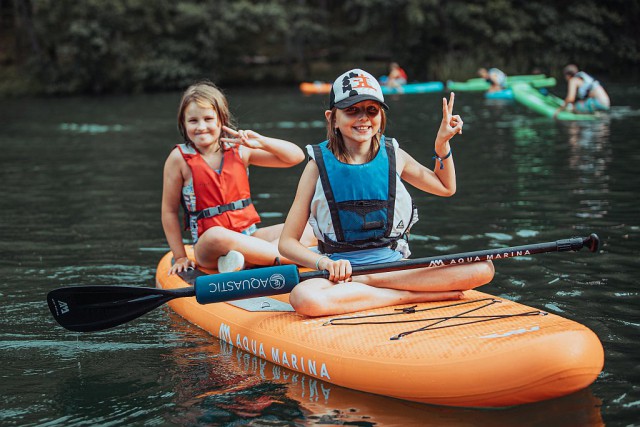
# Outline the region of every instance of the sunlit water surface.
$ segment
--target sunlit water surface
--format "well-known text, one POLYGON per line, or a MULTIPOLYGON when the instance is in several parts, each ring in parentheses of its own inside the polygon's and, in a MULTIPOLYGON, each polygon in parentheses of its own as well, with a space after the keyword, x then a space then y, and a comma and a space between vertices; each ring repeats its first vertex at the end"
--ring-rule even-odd
MULTIPOLYGON (((154 285, 155 265, 167 249, 159 219, 163 161, 178 139, 174 118, 180 94, 120 97, 0 100, 0 200, 2 216, 0 223, 0 351, 1 369, 0 425, 78 426, 83 425, 311 425, 318 424, 381 425, 637 425, 640 417, 638 258, 640 229, 637 168, 640 163, 640 86, 610 85, 614 107, 610 116, 592 123, 556 122, 540 117, 513 102, 488 102, 480 94, 459 92, 454 109, 465 119, 464 134, 455 138, 453 146, 459 187, 454 198, 442 199, 412 191, 422 218, 415 227, 411 246, 415 257, 542 242, 598 232, 603 244, 600 253, 550 254, 496 262, 496 279, 482 290, 573 319, 591 328, 600 337, 606 352, 605 370, 590 388, 565 398, 501 410, 458 409, 417 404, 353 391, 298 375, 225 345, 163 307, 122 327, 98 333, 75 334, 58 327, 48 312, 44 297, 51 288, 76 285, 154 285)), ((239 126, 294 141, 301 146, 323 140, 325 97, 302 97, 296 89, 260 90, 238 89, 228 91, 239 126)), ((390 97, 389 130, 414 157, 432 166, 433 142, 441 115, 441 94, 390 97)), ((284 221, 302 166, 286 170, 251 169, 253 197, 266 225, 284 221)))

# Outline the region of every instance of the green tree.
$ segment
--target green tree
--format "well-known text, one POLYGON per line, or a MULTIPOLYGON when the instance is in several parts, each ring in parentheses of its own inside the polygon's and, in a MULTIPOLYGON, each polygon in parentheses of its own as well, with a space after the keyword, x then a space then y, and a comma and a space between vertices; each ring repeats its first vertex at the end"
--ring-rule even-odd
POLYGON ((11 47, 0 52, 0 72, 8 68, 20 71, 0 74, 15 79, 25 76, 49 93, 77 93, 126 92, 180 89, 197 79, 206 78, 225 84, 286 82, 333 77, 337 68, 359 65, 375 73, 386 73, 388 61, 394 60, 401 63, 414 80, 464 79, 471 76, 479 66, 497 66, 512 74, 528 73, 535 67, 556 75, 566 63, 573 62, 590 71, 602 73, 635 73, 640 62, 638 21, 640 17, 640 0, 572 0, 561 2, 514 0, 341 0, 184 0, 180 1, 104 0, 6 0, 0 4, 2 24, 12 15, 11 24, 0 31, 0 39, 11 47))

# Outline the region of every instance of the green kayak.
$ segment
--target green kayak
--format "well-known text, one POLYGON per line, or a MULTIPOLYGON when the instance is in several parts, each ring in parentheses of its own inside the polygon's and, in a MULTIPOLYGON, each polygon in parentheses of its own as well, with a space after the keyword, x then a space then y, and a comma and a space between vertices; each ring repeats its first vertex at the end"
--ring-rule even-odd
MULTIPOLYGON (((556 111, 563 103, 562 99, 552 94, 543 94, 534 88, 528 83, 518 82, 520 83, 514 83, 511 87, 515 100, 534 111, 547 117, 553 117, 556 111)), ((561 111, 554 117, 559 120, 595 120, 596 114, 578 114, 567 111, 561 111)))
MULTIPOLYGON (((527 83, 537 88, 552 87, 556 85, 556 79, 552 77, 547 77, 541 73, 537 75, 524 75, 508 76, 506 83, 507 89, 516 83, 527 83)), ((479 78, 474 78, 463 82, 447 81, 447 89, 451 91, 485 91, 489 89, 490 85, 485 79, 479 78)))

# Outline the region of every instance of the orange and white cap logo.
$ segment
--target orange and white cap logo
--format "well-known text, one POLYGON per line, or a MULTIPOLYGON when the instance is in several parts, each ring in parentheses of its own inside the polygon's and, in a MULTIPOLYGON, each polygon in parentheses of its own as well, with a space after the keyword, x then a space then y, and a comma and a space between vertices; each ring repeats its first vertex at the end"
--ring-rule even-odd
POLYGON ((335 107, 339 109, 343 109, 362 101, 367 100, 372 100, 380 102, 383 108, 388 109, 388 107, 384 102, 384 97, 379 83, 372 75, 365 71, 360 69, 354 69, 342 74, 336 79, 333 84, 330 95, 330 104, 329 108, 335 107))

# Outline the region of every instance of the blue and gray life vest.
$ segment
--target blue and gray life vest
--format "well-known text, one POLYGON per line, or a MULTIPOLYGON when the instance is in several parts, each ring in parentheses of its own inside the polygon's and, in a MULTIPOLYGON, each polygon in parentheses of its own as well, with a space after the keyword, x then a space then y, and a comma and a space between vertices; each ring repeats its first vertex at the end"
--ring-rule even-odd
POLYGON ((490 77, 485 80, 492 85, 493 82, 491 78, 491 75, 495 73, 497 81, 496 83, 501 87, 505 89, 507 76, 506 75, 502 70, 496 68, 492 68, 488 70, 488 73, 490 77))
POLYGON ((319 171, 319 176, 311 206, 311 217, 309 221, 319 242, 318 247, 321 252, 326 253, 343 252, 384 247, 395 247, 395 243, 406 235, 410 228, 418 219, 410 196, 396 171, 396 155, 397 143, 392 137, 389 141, 382 135, 380 148, 374 159, 365 164, 347 164, 339 161, 328 148, 328 142, 306 147, 310 157, 315 160, 319 171))
POLYGON ((573 76, 581 78, 585 82, 577 89, 576 98, 578 100, 583 100, 589 97, 590 92, 596 87, 600 84, 599 82, 589 75, 583 71, 579 71, 573 76))

